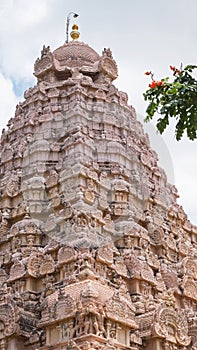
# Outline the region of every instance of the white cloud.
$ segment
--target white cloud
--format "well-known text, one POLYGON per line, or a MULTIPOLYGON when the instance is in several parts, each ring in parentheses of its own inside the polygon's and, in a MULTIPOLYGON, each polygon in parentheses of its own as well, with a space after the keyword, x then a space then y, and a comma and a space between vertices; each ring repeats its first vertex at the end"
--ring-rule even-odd
POLYGON ((14 115, 15 105, 17 104, 18 100, 13 90, 13 85, 11 80, 5 78, 0 72, 0 128, 1 130, 5 126, 8 121, 8 119, 12 117, 14 115))
POLYGON ((22 0, 7 0, 1 3, 0 12, 0 48, 1 46, 0 55, 0 60, 1 66, 5 74, 15 79, 15 80, 29 77, 33 70, 33 64, 36 58, 35 56, 36 52, 35 49, 40 38, 38 30, 47 17, 47 1, 43 1, 34 0, 34 2, 22 0))

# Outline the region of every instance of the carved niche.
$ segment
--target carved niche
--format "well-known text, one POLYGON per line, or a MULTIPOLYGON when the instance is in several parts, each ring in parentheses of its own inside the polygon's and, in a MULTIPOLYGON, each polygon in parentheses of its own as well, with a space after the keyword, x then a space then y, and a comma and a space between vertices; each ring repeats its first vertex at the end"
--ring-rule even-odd
POLYGON ((157 311, 155 317, 154 325, 153 327, 154 331, 157 336, 165 338, 168 342, 176 343, 176 342, 180 345, 184 346, 188 346, 192 338, 188 336, 188 324, 187 319, 183 311, 179 310, 180 311, 176 311, 172 308, 166 307, 162 307, 160 306, 157 311))

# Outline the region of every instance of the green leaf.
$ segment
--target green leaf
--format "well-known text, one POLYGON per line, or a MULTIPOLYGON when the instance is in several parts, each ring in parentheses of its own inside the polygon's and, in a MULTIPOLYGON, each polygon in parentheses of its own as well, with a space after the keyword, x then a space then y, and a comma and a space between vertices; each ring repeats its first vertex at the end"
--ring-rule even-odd
POLYGON ((175 74, 172 82, 169 82, 169 78, 162 79, 163 85, 159 85, 152 89, 148 89, 143 95, 145 100, 150 102, 146 111, 147 115, 144 121, 150 121, 157 111, 160 115, 160 116, 157 122, 157 128, 160 133, 163 133, 166 128, 169 124, 169 118, 175 117, 177 121, 175 129, 175 135, 177 140, 180 140, 185 132, 187 133, 187 137, 191 140, 197 139, 197 81, 195 77, 190 74, 197 68, 197 65, 188 65, 179 73, 175 74))
POLYGON ((148 106, 146 112, 149 116, 151 119, 153 117, 154 113, 155 113, 157 108, 157 104, 156 103, 152 101, 148 106))

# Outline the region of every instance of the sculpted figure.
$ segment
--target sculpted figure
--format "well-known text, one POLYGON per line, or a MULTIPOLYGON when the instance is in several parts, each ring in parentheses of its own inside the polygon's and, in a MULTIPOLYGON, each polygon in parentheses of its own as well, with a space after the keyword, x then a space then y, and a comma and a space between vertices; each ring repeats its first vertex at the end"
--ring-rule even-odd
POLYGON ((41 58, 44 58, 50 51, 50 46, 47 46, 47 48, 44 44, 43 47, 43 48, 41 52, 41 58))
POLYGON ((95 334, 100 335, 104 335, 106 337, 107 334, 106 333, 104 326, 104 320, 105 314, 102 306, 100 305, 99 304, 98 311, 98 312, 96 316, 98 325, 98 333, 95 334))
POLYGON ((72 339, 74 335, 74 321, 73 319, 68 322, 69 323, 63 324, 62 331, 62 338, 65 339, 72 339))
POLYGON ((76 317, 74 332, 76 332, 76 336, 77 336, 81 335, 85 333, 86 335, 86 330, 88 326, 87 321, 86 319, 85 321, 85 314, 83 310, 83 308, 81 302, 78 303, 75 319, 76 317))

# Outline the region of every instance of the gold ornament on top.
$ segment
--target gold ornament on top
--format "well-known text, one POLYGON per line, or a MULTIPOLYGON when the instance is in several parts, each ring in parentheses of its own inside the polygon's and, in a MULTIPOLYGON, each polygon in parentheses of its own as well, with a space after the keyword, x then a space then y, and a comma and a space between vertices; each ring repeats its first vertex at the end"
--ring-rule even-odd
POLYGON ((80 32, 78 30, 78 25, 76 24, 75 23, 72 27, 72 32, 71 30, 70 36, 71 36, 73 40, 77 40, 79 38, 80 34, 80 32))

